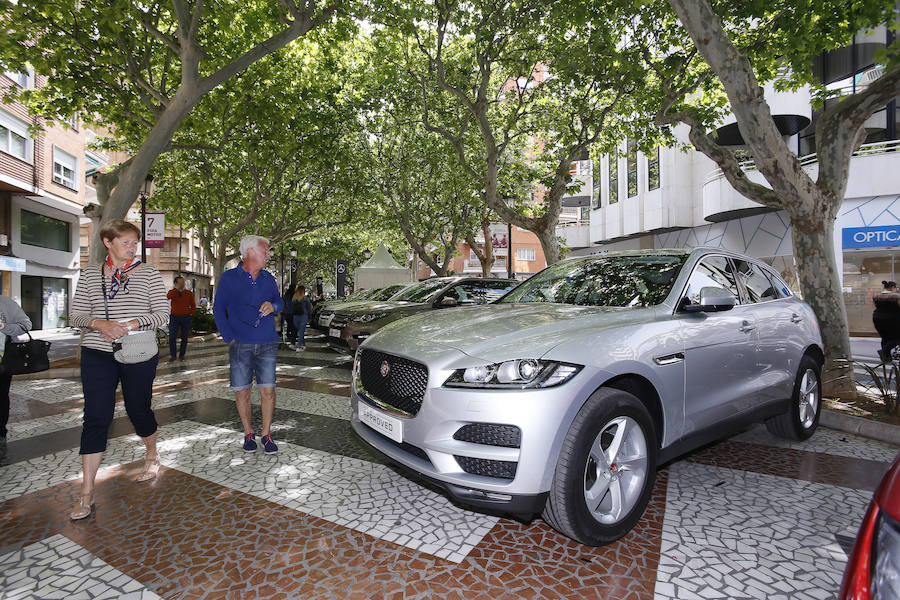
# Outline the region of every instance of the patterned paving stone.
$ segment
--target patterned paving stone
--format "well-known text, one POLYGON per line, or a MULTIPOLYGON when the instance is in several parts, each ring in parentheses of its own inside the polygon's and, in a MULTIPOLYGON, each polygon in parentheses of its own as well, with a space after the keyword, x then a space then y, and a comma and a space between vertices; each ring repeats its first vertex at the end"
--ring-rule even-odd
MULTIPOLYGON (((150 484, 133 483, 144 449, 120 410, 111 430, 112 439, 99 476, 96 513, 76 524, 65 517, 76 497, 81 464, 77 452, 81 413, 81 384, 72 369, 57 369, 33 380, 15 378, 10 443, 0 449, 0 555, 22 563, 23 547, 64 539, 165 598, 227 598, 245 596, 279 598, 627 598, 632 599, 751 598, 834 598, 844 562, 846 540, 852 537, 875 483, 898 451, 896 447, 821 428, 812 439, 801 443, 779 441, 760 426, 702 449, 660 471, 646 515, 623 540, 602 548, 587 548, 562 537, 539 519, 523 523, 457 507, 441 490, 397 472, 356 437, 348 425, 350 358, 328 350, 313 337, 305 354, 279 349, 277 407, 273 429, 281 450, 277 456, 247 455, 240 450, 241 428, 228 385, 227 355, 221 342, 190 345, 186 361, 160 362, 153 400, 161 426, 162 476, 150 484)), ((254 427, 259 427, 258 399, 254 393, 254 427)), ((4 591, 5 566, 0 565, 0 598, 4 591)))
POLYGON ((106 599, 137 600, 152 600, 160 598, 139 583, 95 556, 71 540, 57 534, 46 539, 28 545, 18 550, 0 555, 0 597, 11 600, 33 598, 71 600, 106 599))
POLYGON ((727 598, 732 599, 771 598, 783 594, 790 598, 815 598, 824 590, 830 598, 839 586, 846 558, 833 534, 858 526, 871 496, 871 492, 683 461, 670 466, 661 552, 655 598, 659 600, 694 598, 727 598))

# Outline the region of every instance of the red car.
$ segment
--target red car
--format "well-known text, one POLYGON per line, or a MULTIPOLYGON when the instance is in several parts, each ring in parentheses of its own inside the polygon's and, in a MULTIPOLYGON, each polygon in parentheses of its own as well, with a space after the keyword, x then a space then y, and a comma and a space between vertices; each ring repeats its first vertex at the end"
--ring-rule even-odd
POLYGON ((864 518, 846 568, 839 596, 839 600, 895 600, 900 598, 900 455, 898 455, 891 468, 885 475, 876 491, 864 518))

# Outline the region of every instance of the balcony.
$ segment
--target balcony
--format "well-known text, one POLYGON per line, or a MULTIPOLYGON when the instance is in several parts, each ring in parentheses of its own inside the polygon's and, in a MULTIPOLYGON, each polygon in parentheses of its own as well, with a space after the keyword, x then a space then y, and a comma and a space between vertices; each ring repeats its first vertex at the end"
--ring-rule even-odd
POLYGON ((591 246, 590 233, 590 225, 588 221, 584 223, 572 223, 557 226, 556 231, 557 236, 561 238, 562 243, 568 248, 573 250, 584 248, 591 246))
MULTIPOLYGON (((862 145, 853 155, 847 187, 844 198, 855 198, 894 194, 900 185, 900 170, 896 169, 900 140, 893 140, 888 142, 879 142, 862 145)), ((728 182, 719 168, 706 175, 703 184, 703 214, 706 221, 719 222, 769 212, 773 210, 750 200, 739 194, 728 182)), ((754 161, 746 161, 739 164, 751 181, 770 187, 756 167, 754 161)), ((814 181, 818 175, 818 158, 816 154, 811 154, 799 158, 801 164, 814 181)))

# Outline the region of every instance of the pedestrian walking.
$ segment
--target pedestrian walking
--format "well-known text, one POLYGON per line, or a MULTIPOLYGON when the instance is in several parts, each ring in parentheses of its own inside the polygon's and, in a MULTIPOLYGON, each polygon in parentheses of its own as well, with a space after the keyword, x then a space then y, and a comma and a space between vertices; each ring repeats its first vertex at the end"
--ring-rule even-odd
POLYGON ((185 279, 181 276, 176 276, 173 283, 175 287, 167 293, 167 298, 171 304, 171 308, 169 324, 169 347, 171 360, 176 360, 176 340, 180 335, 181 341, 178 356, 182 361, 185 357, 191 326, 192 317, 196 309, 195 297, 192 291, 185 289, 185 279))
POLYGON ((120 219, 114 219, 106 223, 99 232, 108 254, 104 264, 89 266, 82 270, 73 300, 70 318, 72 325, 85 329, 81 346, 81 376, 84 398, 84 412, 80 451, 83 469, 81 495, 70 515, 71 520, 83 519, 93 512, 95 478, 107 445, 108 430, 113 418, 116 400, 116 390, 120 382, 126 411, 138 435, 145 444, 146 452, 143 470, 135 477, 136 481, 150 481, 158 475, 160 459, 157 449, 157 422, 151 406, 152 388, 158 364, 158 353, 147 361, 130 364, 117 362, 113 342, 136 330, 153 330, 166 324, 170 316, 165 287, 158 269, 134 259, 141 234, 139 227, 120 219))
MULTIPOLYGON (((21 335, 31 330, 32 322, 16 301, 6 296, 0 296, 0 358, 2 356, 7 338, 21 335)), ((0 366, 0 441, 5 441, 7 436, 7 428, 10 411, 9 389, 11 384, 12 374, 0 366)))
POLYGON ((289 348, 294 349, 297 339, 297 332, 293 322, 293 311, 292 298, 295 291, 295 285, 291 284, 287 289, 282 297, 284 304, 282 323, 284 330, 284 338, 289 348))
POLYGON ((269 241, 261 236, 247 236, 241 240, 240 249, 242 260, 238 266, 223 273, 216 290, 213 307, 215 321, 223 340, 229 346, 230 386, 236 396, 236 405, 244 430, 243 450, 255 453, 257 446, 252 425, 250 397, 254 376, 260 393, 262 418, 261 441, 266 453, 276 453, 278 448, 270 435, 275 403, 275 369, 279 337, 275 327, 275 317, 284 307, 275 278, 263 268, 270 256, 269 241))
POLYGON ((894 281, 882 281, 883 289, 872 297, 875 307, 873 314, 873 323, 882 340, 879 355, 883 362, 891 362, 891 350, 900 344, 900 294, 894 281))
POLYGON ((306 295, 306 287, 301 285, 297 289, 292 298, 293 325, 297 333, 296 337, 297 342, 296 351, 305 351, 305 330, 309 319, 312 313, 312 306, 310 300, 306 295))

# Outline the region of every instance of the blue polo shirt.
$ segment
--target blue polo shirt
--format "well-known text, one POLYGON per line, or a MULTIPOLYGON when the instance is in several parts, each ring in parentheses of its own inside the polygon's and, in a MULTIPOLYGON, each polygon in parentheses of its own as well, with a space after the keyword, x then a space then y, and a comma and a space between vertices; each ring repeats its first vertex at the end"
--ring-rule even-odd
POLYGON ((226 344, 234 340, 243 343, 266 343, 279 341, 279 336, 275 328, 275 317, 284 307, 275 278, 267 270, 261 270, 255 281, 239 262, 238 266, 223 273, 216 287, 213 309, 213 313, 218 330, 226 344), (274 312, 261 318, 259 316, 259 307, 268 300, 274 308, 274 312))

